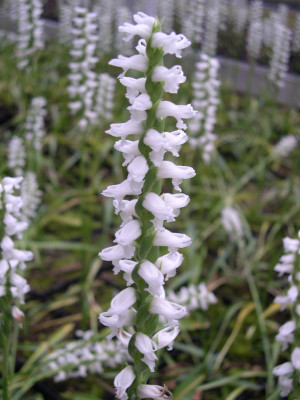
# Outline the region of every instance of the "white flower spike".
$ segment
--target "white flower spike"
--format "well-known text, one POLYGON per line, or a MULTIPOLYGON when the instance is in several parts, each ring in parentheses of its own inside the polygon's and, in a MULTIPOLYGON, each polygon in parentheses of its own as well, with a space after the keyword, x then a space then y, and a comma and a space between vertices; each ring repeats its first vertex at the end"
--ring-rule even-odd
MULTIPOLYGON (((102 259, 113 263, 115 274, 122 272, 128 287, 120 292, 113 300, 110 308, 99 316, 100 322, 111 329, 110 339, 115 335, 119 339, 121 348, 127 347, 133 362, 140 360, 154 373, 157 358, 156 351, 164 347, 171 349, 174 341, 179 332, 178 320, 187 314, 185 307, 164 299, 164 282, 175 274, 183 259, 178 249, 190 245, 191 239, 185 234, 171 232, 164 227, 164 223, 174 221, 179 214, 181 208, 188 204, 190 198, 183 194, 159 193, 159 179, 171 179, 176 190, 180 191, 179 186, 183 179, 194 177, 195 171, 190 167, 177 165, 170 161, 164 161, 165 152, 169 152, 178 158, 181 145, 187 141, 183 119, 192 118, 196 114, 191 105, 176 105, 169 101, 163 100, 163 90, 170 93, 177 93, 180 84, 186 79, 180 66, 169 68, 163 67, 163 54, 174 54, 180 58, 182 50, 191 43, 182 35, 160 33, 160 21, 140 12, 134 16, 135 24, 123 23, 120 30, 128 41, 135 36, 140 36, 136 49, 139 53, 128 57, 120 55, 109 63, 124 70, 118 78, 126 88, 126 96, 130 104, 127 108, 130 113, 129 121, 122 123, 113 123, 107 133, 112 136, 120 138, 115 145, 116 150, 122 152, 124 159, 123 166, 127 168, 128 176, 123 182, 108 187, 102 194, 107 197, 112 197, 115 211, 122 219, 121 227, 115 234, 115 245, 102 250, 99 254, 102 259), (169 132, 160 130, 161 120, 170 116, 177 120, 177 130, 169 132), (150 256, 153 247, 169 247, 169 253, 158 258, 155 263, 150 256), (163 330, 157 326, 158 316, 162 317, 166 325, 163 330), (132 70, 139 71, 139 78, 127 76, 132 70)), ((135 365, 135 369, 128 366, 116 377, 115 384, 117 392, 117 398, 125 400, 129 397, 164 399, 170 398, 171 394, 166 387, 148 385, 139 365, 135 365), (131 386, 135 378, 139 384, 131 386)))

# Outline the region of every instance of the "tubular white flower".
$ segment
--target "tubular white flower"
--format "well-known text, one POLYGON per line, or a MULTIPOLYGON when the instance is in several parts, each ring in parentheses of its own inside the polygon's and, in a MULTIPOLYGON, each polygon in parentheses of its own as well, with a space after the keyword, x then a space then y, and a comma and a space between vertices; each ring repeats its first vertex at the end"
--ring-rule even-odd
POLYGON ((149 261, 145 260, 147 261, 142 262, 139 268, 138 273, 149 286, 146 290, 149 291, 150 294, 154 296, 159 296, 162 294, 162 290, 164 282, 164 278, 162 273, 161 272, 154 264, 149 261))
POLYGON ((140 135, 142 132, 143 127, 141 122, 133 121, 135 120, 130 119, 130 120, 124 123, 119 123, 111 124, 110 129, 105 132, 111 135, 111 136, 125 138, 129 135, 140 135))
POLYGON ((145 39, 149 38, 152 32, 152 27, 155 21, 154 17, 150 17, 145 14, 141 12, 137 13, 134 17, 135 22, 137 22, 137 26, 129 23, 124 23, 124 25, 120 26, 119 27, 119 31, 125 33, 127 34, 122 38, 127 41, 128 41, 132 39, 135 35, 137 35, 145 39))
POLYGON ((175 157, 179 156, 178 152, 182 144, 186 142, 188 138, 185 132, 181 130, 170 132, 164 132, 161 134, 157 131, 151 128, 146 134, 144 141, 153 151, 149 154, 150 158, 154 165, 159 166, 163 160, 164 155, 167 151, 171 152, 175 157))
POLYGON ((147 161, 144 156, 137 156, 128 166, 128 179, 129 181, 133 181, 138 183, 142 182, 145 177, 145 176, 149 169, 147 162, 147 161))
POLYGON ((274 268, 275 271, 278 272, 279 276, 281 276, 286 273, 288 274, 292 274, 294 271, 294 263, 296 259, 294 254, 289 254, 282 256, 280 259, 280 263, 276 264, 274 268))
POLYGON ((125 225, 119 230, 117 231, 115 235, 116 239, 113 241, 123 246, 125 246, 129 245, 137 239, 141 234, 141 230, 139 222, 136 220, 132 220, 125 225))
POLYGON ((172 395, 170 391, 168 390, 167 386, 161 387, 163 386, 142 384, 143 385, 139 385, 138 390, 138 395, 140 399, 147 399, 164 400, 171 399, 172 395))
POLYGON ((280 139, 280 141, 274 146, 273 151, 277 156, 282 157, 288 157, 291 152, 297 147, 298 143, 297 138, 293 135, 287 135, 280 139))
POLYGON ((164 198, 162 198, 158 195, 154 193, 150 192, 151 193, 147 193, 143 202, 143 207, 145 208, 153 214, 156 218, 161 220, 165 220, 169 222, 174 221, 174 212, 172 207, 167 204, 168 203, 164 201, 164 198))
POLYGON ((22 323, 24 319, 25 315, 24 314, 18 307, 14 306, 12 308, 12 317, 19 323, 19 327, 22 327, 22 323))
POLYGON ((108 186, 101 194, 107 197, 113 197, 119 200, 121 200, 127 195, 138 195, 141 193, 141 189, 143 184, 143 182, 133 182, 127 179, 120 184, 108 186))
POLYGON ((178 152, 182 144, 183 144, 188 140, 188 136, 187 135, 184 131, 180 130, 175 130, 177 131, 167 132, 163 132, 163 136, 165 139, 165 147, 167 151, 171 152, 174 156, 178 157, 179 156, 178 152))
POLYGON ((115 377, 114 381, 114 385, 116 389, 116 395, 117 399, 122 400, 127 400, 128 398, 126 391, 131 385, 135 379, 135 375, 132 368, 133 367, 127 366, 115 377))
POLYGON ((183 73, 182 68, 181 66, 177 65, 169 69, 163 66, 159 66, 155 67, 155 68, 152 75, 152 80, 155 82, 163 81, 165 82, 164 89, 166 92, 173 93, 177 93, 179 88, 179 85, 184 82, 185 82, 186 78, 183 73))
POLYGON ((101 313, 99 317, 99 322, 104 325, 110 327, 111 331, 111 333, 108 337, 108 339, 111 339, 118 334, 118 331, 122 328, 126 326, 130 326, 134 323, 135 314, 133 310, 126 310, 121 314, 114 314, 108 311, 106 312, 101 313))
POLYGON ((138 263, 131 260, 123 259, 122 259, 115 265, 114 270, 113 268, 115 274, 116 274, 121 271, 125 272, 124 273, 123 277, 127 283, 127 286, 129 286, 133 284, 134 282, 131 276, 133 270, 137 264, 138 263))
POLYGON ((298 239, 294 239, 287 237, 286 236, 283 240, 283 244, 285 252, 288 252, 295 253, 299 250, 300 244, 300 240, 298 239))
POLYGON ((116 335, 117 335, 119 329, 125 326, 130 326, 134 320, 135 314, 130 308, 136 301, 135 290, 130 287, 125 289, 115 296, 111 302, 111 306, 108 311, 100 314, 99 319, 100 323, 111 328, 112 333, 109 337, 110 339, 116 335))
POLYGON ((176 252, 178 248, 182 248, 187 247, 191 245, 191 239, 188 235, 178 233, 174 233, 166 229, 164 229, 157 232, 155 236, 153 244, 156 246, 164 246, 168 247, 170 252, 176 252))
POLYGON ((296 326, 295 321, 288 321, 279 328, 279 331, 275 338, 278 341, 282 343, 282 349, 283 351, 287 349, 289 344, 294 342, 294 332, 296 328, 296 326))
POLYGON ((125 247, 118 244, 117 245, 106 248, 102 250, 99 254, 99 255, 103 261, 114 261, 129 257, 130 258, 133 254, 134 250, 134 246, 129 246, 125 247))
POLYGON ((118 141, 114 144, 115 149, 119 151, 123 154, 124 161, 122 165, 125 166, 129 164, 133 159, 141 154, 138 147, 139 142, 138 140, 132 141, 123 139, 118 141))
POLYGON ((178 326, 175 326, 171 327, 167 327, 158 332, 153 336, 153 340, 157 343, 157 349, 162 349, 160 348, 168 347, 168 350, 172 350, 174 341, 177 336, 178 336, 179 332, 179 328, 178 326))
POLYGON ((186 119, 194 117, 196 115, 196 111, 194 111, 192 106, 190 104, 186 105, 177 105, 171 102, 167 101, 161 101, 157 109, 157 117, 160 118, 165 118, 170 116, 174 117, 178 121, 176 125, 178 129, 186 129, 187 125, 183 123, 182 118, 186 119))
POLYGON ((172 178, 172 185, 173 183, 175 189, 179 191, 182 191, 179 187, 183 179, 189 179, 195 176, 195 171, 192 167, 184 166, 179 166, 169 161, 162 161, 162 162, 159 167, 158 172, 158 177, 163 178, 172 178))
POLYGON ((300 348, 298 347, 296 347, 293 351, 291 355, 291 361, 293 366, 296 370, 300 370, 300 348))
POLYGON ((299 293, 298 288, 294 285, 288 290, 287 295, 288 296, 277 296, 274 300, 274 302, 279 304, 281 305, 281 309, 284 310, 287 306, 291 306, 294 305, 297 299, 299 293))
POLYGON ((134 218, 135 216, 137 219, 137 215, 135 211, 135 207, 137 202, 137 198, 132 200, 122 200, 120 201, 116 200, 112 201, 115 208, 115 212, 117 215, 119 212, 122 219, 122 222, 121 227, 122 227, 134 218))
POLYGON ((165 317, 169 320, 170 325, 176 324, 177 320, 180 319, 187 314, 186 308, 178 304, 171 302, 168 301, 160 297, 154 297, 151 303, 150 307, 150 311, 151 313, 161 315, 165 317))
POLYGON ((273 374, 277 376, 285 375, 289 374, 293 372, 293 367, 291 363, 289 361, 278 366, 273 369, 273 374))
POLYGON ((128 57, 124 57, 126 56, 119 55, 117 59, 113 59, 108 63, 111 65, 122 68, 124 72, 118 76, 120 77, 124 77, 126 72, 130 69, 133 69, 141 72, 145 72, 147 68, 148 64, 148 60, 145 56, 138 54, 140 55, 135 55, 128 57))
POLYGON ((155 264, 161 271, 165 276, 165 280, 167 280, 171 277, 175 276, 177 268, 182 264, 183 260, 183 256, 181 253, 177 252, 172 252, 160 257, 156 260, 155 264))
POLYGON ((140 78, 124 77, 120 79, 120 83, 125 86, 126 86, 127 90, 126 96, 129 100, 132 105, 133 100, 140 94, 138 93, 146 93, 145 85, 146 81, 146 78, 140 78))
POLYGON ((188 204, 190 200, 189 196, 182 193, 173 194, 167 193, 162 194, 162 198, 166 204, 170 206, 173 210, 175 216, 179 215, 179 209, 184 207, 188 204))
POLYGON ((152 38, 151 45, 153 47, 162 47, 164 54, 175 54, 177 58, 181 58, 182 54, 181 50, 190 46, 191 42, 182 34, 177 35, 173 32, 169 35, 162 32, 158 32, 154 33, 152 38))
POLYGON ((152 340, 146 335, 140 332, 136 334, 135 345, 137 348, 144 356, 141 360, 146 364, 147 364, 151 372, 154 372, 155 362, 157 359, 155 352, 157 350, 157 346, 155 342, 152 340))
POLYGON ((143 93, 132 99, 132 105, 126 108, 131 112, 131 117, 134 121, 139 122, 143 121, 147 119, 147 115, 146 110, 150 109, 152 107, 152 103, 148 94, 144 93, 143 93))

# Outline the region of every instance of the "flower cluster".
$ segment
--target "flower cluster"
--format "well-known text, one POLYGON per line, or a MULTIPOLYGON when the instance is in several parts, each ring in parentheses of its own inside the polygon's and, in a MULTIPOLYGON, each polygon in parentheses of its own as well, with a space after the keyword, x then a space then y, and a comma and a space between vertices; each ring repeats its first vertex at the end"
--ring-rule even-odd
POLYGON ((13 136, 9 142, 8 147, 8 166, 13 173, 14 176, 22 176, 25 164, 25 149, 23 139, 17 136, 13 136))
POLYGON ((72 4, 64 3, 60 2, 58 10, 59 14, 59 41, 62 43, 68 43, 71 41, 72 37, 71 30, 72 32, 72 24, 74 9, 74 5, 72 4))
POLYGON ((288 64, 290 55, 290 51, 291 31, 284 25, 278 19, 275 25, 274 38, 272 44, 272 58, 270 63, 269 78, 270 81, 279 88, 284 87, 284 82, 288 68, 288 64))
POLYGON ((176 66, 169 69, 163 66, 163 54, 174 54, 181 58, 181 51, 191 44, 183 35, 167 34, 160 31, 160 23, 154 18, 140 12, 133 17, 137 25, 126 23, 119 28, 125 35, 125 40, 129 40, 136 35, 141 37, 136 48, 139 53, 130 57, 119 56, 115 59, 111 60, 110 64, 123 69, 119 77, 121 84, 126 87, 131 117, 127 122, 112 124, 107 133, 120 139, 115 144, 115 148, 124 154, 123 166, 127 166, 128 176, 122 183, 110 186, 102 192, 104 196, 112 198, 116 213, 120 214, 122 221, 121 227, 115 234, 114 246, 102 250, 99 254, 102 259, 113 263, 115 273, 122 272, 128 287, 114 297, 108 310, 100 315, 100 322, 112 329, 111 337, 117 336, 123 346, 127 348, 134 362, 134 367, 128 366, 119 373, 115 379, 116 395, 118 399, 125 400, 134 393, 140 398, 162 398, 167 389, 146 384, 149 374, 154 371, 157 350, 167 346, 171 348, 174 340, 179 333, 178 320, 186 314, 186 308, 165 299, 164 282, 176 274, 176 270, 182 263, 183 257, 177 250, 190 245, 191 240, 186 234, 174 233, 164 227, 164 222, 175 221, 182 207, 186 206, 190 198, 184 194, 161 193, 161 179, 171 179, 175 190, 181 192, 180 185, 183 179, 194 177, 195 171, 190 167, 177 165, 170 161, 164 160, 165 153, 169 152, 176 157, 182 144, 187 141, 183 119, 194 117, 195 113, 191 105, 177 105, 162 99, 163 92, 176 93, 180 83, 185 80, 181 67, 176 66), (167 116, 175 118, 177 130, 164 132, 164 120, 167 116), (141 74, 133 78, 126 75, 127 71, 133 69, 141 74), (168 248, 168 254, 160 255, 160 247, 168 248), (158 316, 164 325, 162 329, 158 328, 158 316))
POLYGON ((116 82, 116 79, 112 77, 106 73, 101 73, 98 77, 99 80, 98 84, 96 104, 96 111, 99 117, 105 120, 111 120, 113 116, 113 105, 114 105, 113 101, 116 82))
POLYGON ((164 0, 166 1, 157 2, 157 14, 160 19, 163 19, 164 23, 164 29, 168 34, 172 31, 174 23, 174 16, 175 12, 174 7, 174 1, 172 0, 164 0))
POLYGON ((19 57, 18 68, 23 69, 29 65, 30 61, 30 57, 36 50, 44 47, 43 24, 41 18, 43 5, 41 0, 19 0, 18 15, 18 59, 19 57))
POLYGON ((189 15, 192 19, 192 22, 189 17, 184 20, 185 31, 188 37, 189 37, 196 43, 201 43, 202 38, 203 34, 203 27, 205 15, 206 7, 206 0, 194 0, 190 2, 190 6, 189 15))
POLYGON ((55 383, 72 378, 85 377, 89 374, 102 374, 105 368, 115 368, 121 365, 125 362, 129 360, 128 352, 117 346, 117 343, 113 341, 102 343, 95 341, 94 334, 91 330, 86 331, 77 331, 76 335, 78 339, 69 343, 63 348, 52 352, 48 360, 47 368, 53 371, 60 370, 54 378, 55 383))
POLYGON ((191 312, 191 311, 199 309, 206 311, 210 304, 214 304, 217 303, 217 299, 215 295, 210 291, 208 289, 205 283, 201 283, 197 286, 192 284, 186 287, 182 287, 177 293, 173 291, 168 292, 168 300, 179 304, 186 307, 187 311, 191 312))
POLYGON ((22 207, 21 211, 22 219, 27 222, 28 222, 36 216, 37 209, 41 201, 42 192, 39 190, 36 173, 32 171, 38 170, 37 160, 40 155, 42 147, 42 140, 45 134, 44 117, 46 113, 45 107, 46 103, 45 99, 42 97, 37 97, 32 99, 29 111, 25 121, 24 134, 26 139, 25 144, 23 138, 16 136, 12 137, 8 145, 8 167, 11 169, 12 175, 17 177, 21 176, 25 177, 20 184, 21 188, 22 207))
POLYGON ((284 4, 279 4, 277 10, 276 14, 277 14, 278 19, 280 22, 282 24, 286 26, 288 25, 289 9, 288 5, 284 4))
POLYGON ((41 201, 42 192, 39 188, 36 175, 33 171, 25 171, 24 178, 21 184, 21 196, 23 204, 22 209, 22 218, 29 223, 36 216, 38 207, 40 205, 41 201))
POLYGON ((242 34, 245 29, 248 17, 248 5, 246 0, 232 0, 230 3, 229 17, 233 26, 233 30, 238 34, 242 34))
POLYGON ((193 108, 199 112, 197 114, 189 124, 189 128, 193 137, 190 139, 191 146, 203 149, 202 150, 202 156, 205 163, 209 163, 214 149, 214 143, 216 139, 216 136, 213 131, 216 120, 216 114, 218 103, 219 103, 218 90, 220 83, 217 78, 218 74, 219 63, 217 59, 202 53, 199 56, 199 60, 196 64, 196 69, 194 81, 192 84, 194 92, 194 98, 192 102, 193 108))
POLYGON ((68 75, 70 82, 68 89, 69 94, 72 100, 68 105, 73 115, 77 114, 80 118, 79 125, 81 129, 85 129, 89 123, 96 124, 98 120, 98 116, 95 110, 95 96, 98 85, 98 77, 96 72, 94 72, 94 67, 98 60, 95 54, 96 48, 96 44, 99 38, 97 31, 97 26, 96 22, 97 14, 89 11, 85 8, 81 7, 74 7, 73 27, 72 32, 74 38, 72 44, 73 46, 70 52, 73 59, 69 66, 72 72, 68 75))
POLYGON ((218 33, 219 29, 220 15, 220 6, 218 1, 215 0, 210 3, 207 3, 205 19, 205 29, 201 52, 213 57, 216 55, 217 49, 218 33))
POLYGON ((46 114, 46 108, 45 110, 46 102, 45 98, 41 97, 34 97, 31 102, 30 109, 25 122, 25 138, 30 144, 30 146, 38 152, 40 152, 42 148, 42 140, 45 135, 45 127, 44 118, 46 114))
POLYGON ((99 2, 95 5, 94 10, 96 12, 98 20, 99 30, 98 48, 101 56, 106 53, 110 53, 113 48, 113 43, 114 25, 113 23, 114 19, 114 15, 119 7, 115 7, 113 1, 99 2))
POLYGON ((16 305, 19 304, 24 304, 24 296, 30 290, 26 280, 21 276, 20 272, 26 268, 26 262, 32 260, 33 254, 29 251, 19 250, 14 247, 13 237, 20 239, 24 230, 27 228, 28 224, 22 220, 22 198, 16 193, 20 188, 22 177, 10 178, 12 177, 4 177, 0 184, 0 212, 2 216, 3 226, 1 230, 1 248, 0 271, 0 298, 5 296, 16 304, 12 310, 12 314, 16 319, 20 319, 20 312, 16 305))
MULTIPOLYGON (((117 53, 121 52, 125 55, 128 56, 132 54, 133 50, 132 43, 123 41, 123 34, 117 30, 117 32, 115 32, 114 42, 114 46, 117 53)), ((115 11, 116 11, 116 25, 118 26, 122 25, 129 20, 130 20, 132 14, 130 10, 125 6, 121 4, 120 4, 115 11)), ((108 50, 111 51, 110 47, 108 50)))
POLYGON ((261 49, 263 36, 263 23, 262 19, 263 15, 263 4, 262 0, 254 0, 251 4, 249 25, 247 39, 247 49, 248 55, 251 60, 255 60, 259 57, 261 49))
POLYGON ((280 342, 282 346, 282 350, 286 350, 289 346, 291 349, 291 360, 278 366, 273 369, 273 374, 279 377, 279 384, 282 396, 288 396, 290 392, 294 391, 299 394, 300 384, 299 380, 300 362, 300 298, 299 294, 300 282, 300 230, 298 233, 298 239, 294 239, 287 237, 283 239, 284 251, 285 254, 281 257, 279 263, 275 266, 274 270, 278 273, 280 277, 284 274, 287 274, 290 287, 287 292, 286 296, 277 296, 274 300, 275 303, 280 303, 282 310, 288 307, 291 309, 292 319, 281 326, 275 340, 280 342), (295 379, 292 378, 295 374, 295 379))
POLYGON ((298 143, 296 136, 292 135, 286 135, 279 140, 279 142, 274 145, 273 151, 277 156, 282 157, 288 157, 291 152, 297 147, 298 143))
POLYGON ((274 31, 276 24, 276 16, 273 11, 269 16, 265 17, 263 20, 263 36, 262 41, 264 46, 270 49, 272 48, 272 44, 274 39, 274 31))
POLYGON ((239 238, 240 238, 244 235, 244 231, 242 222, 239 214, 237 210, 232 207, 226 207, 222 210, 221 215, 221 221, 223 226, 225 230, 228 234, 231 239, 231 240, 235 241, 239 238))
POLYGON ((297 13, 295 17, 295 26, 293 34, 292 48, 294 52, 299 52, 300 50, 300 13, 297 13))

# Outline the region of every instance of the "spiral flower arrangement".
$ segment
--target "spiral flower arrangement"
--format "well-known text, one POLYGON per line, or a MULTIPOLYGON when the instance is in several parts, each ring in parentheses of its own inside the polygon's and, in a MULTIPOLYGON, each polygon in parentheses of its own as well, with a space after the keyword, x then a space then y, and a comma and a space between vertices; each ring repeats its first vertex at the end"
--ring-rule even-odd
POLYGON ((277 366, 273 370, 273 374, 278 377, 278 382, 281 392, 281 396, 288 396, 291 392, 291 398, 299 398, 300 390, 300 383, 299 379, 300 373, 300 309, 299 284, 300 280, 299 272, 300 245, 300 230, 297 238, 285 237, 283 240, 284 254, 274 268, 280 278, 283 274, 287 275, 290 286, 285 296, 277 296, 273 302, 280 304, 282 310, 289 308, 291 313, 291 319, 280 327, 275 339, 281 343, 283 352, 288 349, 290 355, 290 361, 285 362, 277 366))
POLYGON ((125 123, 113 123, 107 133, 120 139, 115 144, 115 148, 123 153, 124 161, 123 165, 127 166, 128 176, 123 182, 108 187, 102 194, 107 197, 112 198, 116 213, 120 214, 122 221, 121 228, 115 233, 115 245, 104 249, 99 254, 102 260, 113 262, 115 274, 122 271, 128 287, 115 296, 108 311, 101 313, 99 319, 102 324, 111 328, 110 338, 117 336, 121 344, 126 347, 133 361, 133 365, 126 366, 115 378, 116 396, 120 400, 143 398, 159 399, 168 398, 170 392, 166 387, 146 384, 154 369, 158 350, 165 347, 172 348, 173 341, 179 333, 178 320, 186 314, 186 308, 165 299, 164 282, 176 274, 176 269, 182 264, 183 256, 177 250, 191 245, 191 238, 184 234, 174 233, 164 227, 164 222, 172 222, 180 214, 180 209, 188 204, 190 198, 181 192, 180 185, 183 179, 191 178, 196 174, 192 167, 180 166, 170 161, 164 160, 165 153, 170 152, 176 157, 181 146, 188 138, 184 130, 186 126, 183 120, 194 116, 195 112, 191 105, 177 105, 163 99, 164 92, 177 93, 179 84, 186 81, 180 66, 175 66, 169 69, 163 66, 163 55, 174 54, 181 58, 181 50, 191 45, 185 36, 173 33, 167 34, 161 32, 161 23, 154 18, 140 12, 134 15, 135 25, 126 23, 118 28, 125 34, 125 40, 131 40, 136 34, 141 38, 136 48, 139 53, 129 57, 120 56, 109 63, 124 70, 119 77, 121 84, 127 88, 126 96, 131 104, 128 108, 132 117, 125 123), (161 192, 161 179, 171 179, 175 190, 179 192, 175 194, 161 192), (177 130, 169 132, 164 130, 165 118, 175 117, 177 130), (132 69, 140 73, 139 78, 126 76, 127 71, 132 69), (168 253, 161 255, 161 251, 168 247, 168 253), (132 137, 136 140, 127 140, 128 136, 132 137))

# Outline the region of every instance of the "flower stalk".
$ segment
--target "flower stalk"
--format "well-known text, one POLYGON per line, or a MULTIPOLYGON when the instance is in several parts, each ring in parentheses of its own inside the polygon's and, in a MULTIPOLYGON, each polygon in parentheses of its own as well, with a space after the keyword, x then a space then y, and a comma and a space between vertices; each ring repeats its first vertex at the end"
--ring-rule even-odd
POLYGON ((108 133, 121 139, 115 144, 115 148, 122 152, 125 160, 123 165, 127 165, 128 177, 121 184, 109 186, 103 193, 104 196, 113 197, 116 213, 120 213, 122 220, 121 228, 115 234, 115 246, 104 249, 99 255, 104 261, 112 261, 115 273, 122 271, 128 287, 115 296, 108 311, 100 314, 100 322, 113 330, 110 337, 117 336, 123 346, 127 347, 129 353, 133 360, 133 366, 128 366, 119 373, 115 380, 116 394, 118 399, 163 398, 170 392, 164 387, 147 385, 148 378, 155 369, 156 351, 165 346, 172 347, 172 343, 179 332, 178 320, 186 314, 186 308, 166 300, 163 286, 168 277, 175 275, 176 268, 181 264, 182 260, 177 250, 191 244, 191 239, 186 235, 172 232, 163 227, 164 221, 175 221, 180 209, 188 203, 188 196, 180 194, 161 193, 162 179, 171 179, 175 190, 180 191, 181 180, 193 177, 196 173, 189 167, 176 165, 170 161, 164 161, 164 154, 169 151, 177 157, 181 144, 187 140, 183 119, 192 117, 196 114, 191 105, 176 105, 163 99, 164 92, 176 93, 180 84, 185 78, 179 66, 169 69, 163 67, 163 55, 174 54, 181 58, 181 50, 191 44, 183 35, 161 33, 161 22, 142 13, 134 15, 135 25, 126 23, 118 29, 126 35, 125 40, 129 40, 136 35, 141 37, 136 48, 139 54, 128 57, 119 56, 111 61, 111 65, 123 68, 123 72, 119 77, 122 84, 127 87, 127 97, 130 103, 129 109, 131 116, 130 121, 119 124, 112 124, 108 133), (164 133, 166 117, 175 117, 178 130, 164 133), (131 68, 141 73, 138 79, 124 76, 131 68), (161 247, 168 247, 169 253, 160 257, 161 247), (125 138, 133 134, 137 139, 132 141, 125 138), (160 321, 166 326, 160 330, 160 321), (130 195, 131 200, 123 199, 130 195), (165 266, 169 261, 169 269, 165 266))

